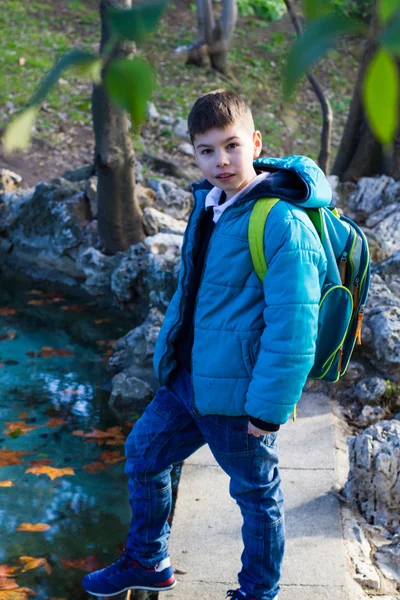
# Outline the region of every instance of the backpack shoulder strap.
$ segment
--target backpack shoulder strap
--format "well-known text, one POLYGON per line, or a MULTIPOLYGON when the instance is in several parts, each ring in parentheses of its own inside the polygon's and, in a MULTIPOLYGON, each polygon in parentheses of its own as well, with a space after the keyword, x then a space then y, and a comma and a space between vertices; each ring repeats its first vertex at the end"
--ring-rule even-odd
POLYGON ((249 221, 248 232, 249 246, 254 269, 261 282, 263 282, 268 269, 268 266, 265 259, 264 238, 264 232, 267 219, 271 210, 279 200, 279 198, 259 198, 256 202, 252 210, 249 221))

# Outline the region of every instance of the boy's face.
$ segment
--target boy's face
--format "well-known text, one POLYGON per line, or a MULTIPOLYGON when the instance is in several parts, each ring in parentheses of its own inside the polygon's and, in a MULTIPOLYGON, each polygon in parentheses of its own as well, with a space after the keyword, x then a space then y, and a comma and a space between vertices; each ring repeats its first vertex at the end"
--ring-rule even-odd
POLYGON ((256 175, 253 165, 253 160, 259 156, 262 145, 261 135, 259 131, 254 131, 250 124, 243 122, 237 122, 222 129, 214 127, 203 134, 196 136, 194 140, 195 158, 198 165, 204 175, 211 184, 219 188, 225 192, 228 200, 248 184, 256 175))

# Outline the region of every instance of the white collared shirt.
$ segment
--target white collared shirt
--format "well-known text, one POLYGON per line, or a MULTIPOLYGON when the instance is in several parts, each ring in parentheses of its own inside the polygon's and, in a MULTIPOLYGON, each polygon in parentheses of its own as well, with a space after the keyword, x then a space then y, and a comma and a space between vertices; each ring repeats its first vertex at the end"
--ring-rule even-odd
POLYGON ((207 209, 213 207, 214 214, 213 219, 214 223, 217 223, 223 212, 245 194, 246 194, 264 179, 271 174, 267 172, 262 172, 252 179, 249 183, 230 199, 225 201, 222 205, 218 205, 222 192, 221 188, 213 187, 207 195, 205 199, 205 208, 207 209))

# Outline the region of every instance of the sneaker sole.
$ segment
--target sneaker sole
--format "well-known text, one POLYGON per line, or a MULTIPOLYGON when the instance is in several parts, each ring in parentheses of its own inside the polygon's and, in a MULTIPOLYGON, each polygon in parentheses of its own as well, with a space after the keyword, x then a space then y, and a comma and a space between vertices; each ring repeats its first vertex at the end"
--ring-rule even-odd
POLYGON ((139 586, 131 586, 114 593, 110 594, 104 594, 96 593, 85 590, 88 594, 97 597, 111 597, 116 596, 128 591, 133 590, 144 590, 158 592, 167 591, 175 587, 177 582, 175 580, 171 585, 163 587, 139 586))

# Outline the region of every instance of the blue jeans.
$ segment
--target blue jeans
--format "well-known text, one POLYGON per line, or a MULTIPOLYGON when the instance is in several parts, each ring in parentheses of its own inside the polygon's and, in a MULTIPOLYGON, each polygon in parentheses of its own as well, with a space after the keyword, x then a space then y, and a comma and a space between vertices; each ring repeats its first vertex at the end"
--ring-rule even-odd
POLYGON ((126 546, 128 553, 146 567, 152 567, 168 556, 168 540, 170 529, 168 522, 172 502, 170 473, 173 464, 183 461, 204 444, 208 444, 216 460, 230 478, 230 493, 239 506, 243 517, 242 533, 244 545, 241 570, 238 577, 242 589, 259 600, 272 600, 278 595, 284 549, 283 495, 280 486, 276 437, 276 432, 257 438, 247 433, 248 417, 233 417, 218 415, 199 416, 194 411, 190 373, 180 367, 171 374, 168 385, 160 387, 155 396, 133 428, 125 444, 126 461, 132 518, 126 546))

